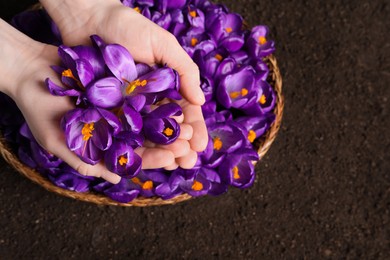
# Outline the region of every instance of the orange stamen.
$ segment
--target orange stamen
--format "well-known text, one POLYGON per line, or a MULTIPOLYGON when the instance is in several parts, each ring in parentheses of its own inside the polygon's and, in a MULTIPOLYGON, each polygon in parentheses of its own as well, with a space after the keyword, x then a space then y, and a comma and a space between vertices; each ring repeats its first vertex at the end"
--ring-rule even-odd
POLYGON ((119 164, 122 166, 126 165, 128 162, 128 158, 127 158, 123 155, 121 155, 118 159, 119 164))
POLYGON ((248 137, 247 137, 250 142, 253 143, 253 142, 256 138, 256 133, 252 130, 250 130, 248 134, 248 137))
POLYGON ((234 166, 232 170, 233 172, 233 178, 236 180, 240 178, 239 171, 238 167, 236 165, 235 168, 234 166))
POLYGON ((151 190, 153 187, 153 182, 149 180, 145 182, 144 183, 142 186, 143 189, 146 190, 151 190))
POLYGON ((197 13, 194 9, 194 11, 191 11, 189 12, 190 16, 194 18, 197 17, 197 13))
POLYGON ((230 33, 234 30, 230 27, 228 27, 224 30, 228 33, 230 33))
POLYGON ((260 36, 258 39, 260 45, 263 45, 267 43, 267 41, 265 37, 264 36, 260 36))
POLYGON ((83 140, 86 141, 87 141, 93 136, 92 133, 94 129, 94 123, 85 123, 81 131, 81 132, 83 136, 83 140))
POLYGON ((219 137, 215 137, 213 140, 213 145, 214 149, 218 151, 222 148, 223 144, 223 143, 219 137))
POLYGON ((223 57, 219 54, 216 54, 215 57, 217 60, 222 61, 223 57))
POLYGON ((263 94, 260 98, 258 102, 262 105, 264 105, 265 104, 267 100, 266 101, 266 96, 263 94))
POLYGON ((165 135, 169 137, 172 136, 174 131, 172 131, 174 130, 168 127, 166 128, 165 128, 163 132, 165 135))
POLYGON ((192 38, 191 41, 191 45, 192 47, 196 46, 197 42, 198 44, 198 39, 196 38, 192 38))
POLYGON ((203 185, 202 183, 195 180, 194 181, 192 187, 193 190, 198 191, 202 190, 203 189, 203 185))

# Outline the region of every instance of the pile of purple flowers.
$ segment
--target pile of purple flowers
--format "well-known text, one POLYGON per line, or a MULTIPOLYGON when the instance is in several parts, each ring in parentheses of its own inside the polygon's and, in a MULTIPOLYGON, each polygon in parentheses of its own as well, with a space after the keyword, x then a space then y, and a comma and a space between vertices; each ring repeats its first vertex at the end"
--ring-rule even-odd
MULTIPOLYGON (((149 197, 156 196, 166 200, 186 192, 192 196, 217 195, 226 192, 229 186, 247 188, 253 184, 255 177, 253 161, 259 160, 254 143, 267 131, 275 119, 274 110, 276 99, 274 91, 267 81, 269 70, 264 58, 274 52, 274 42, 267 38, 268 29, 264 26, 257 26, 249 30, 245 29, 241 15, 231 12, 223 5, 216 5, 207 0, 122 0, 123 4, 137 11, 173 34, 199 67, 201 76, 201 87, 206 97, 206 102, 202 107, 209 135, 209 141, 206 150, 198 154, 198 162, 192 170, 179 169, 171 171, 161 169, 141 170, 141 159, 133 150, 143 145, 145 139, 161 144, 173 143, 180 133, 180 126, 171 116, 181 115, 181 107, 174 103, 155 106, 164 98, 180 99, 178 74, 169 67, 150 67, 144 64, 136 64, 131 55, 124 47, 116 44, 106 44, 97 35, 90 37, 94 46, 58 47, 63 66, 53 66, 54 70, 58 73, 65 88, 47 79, 46 84, 50 92, 54 95, 75 97, 77 108, 63 116, 62 125, 66 135, 68 147, 87 163, 93 164, 103 160, 108 169, 122 176, 122 180, 115 185, 97 178, 80 175, 59 159, 43 150, 34 139, 26 123, 19 116, 13 121, 9 117, 18 110, 14 103, 5 96, 0 96, 4 100, 0 114, 1 131, 8 141, 17 145, 18 155, 23 162, 48 177, 55 185, 79 192, 94 191, 102 193, 119 202, 129 202, 138 196, 149 197)), ((42 21, 48 19, 43 10, 17 17, 14 21, 16 25, 32 36, 37 35, 31 25, 27 30, 23 24, 23 16, 40 24, 46 24, 46 31, 52 32, 44 41, 54 44, 61 42, 55 25, 42 21)))

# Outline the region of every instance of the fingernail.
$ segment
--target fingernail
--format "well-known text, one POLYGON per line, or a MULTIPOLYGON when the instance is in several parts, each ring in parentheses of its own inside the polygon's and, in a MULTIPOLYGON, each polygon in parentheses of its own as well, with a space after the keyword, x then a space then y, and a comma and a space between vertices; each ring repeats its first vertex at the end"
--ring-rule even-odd
POLYGON ((202 91, 200 91, 197 96, 197 98, 201 104, 202 106, 204 104, 206 100, 205 101, 205 97, 202 91))

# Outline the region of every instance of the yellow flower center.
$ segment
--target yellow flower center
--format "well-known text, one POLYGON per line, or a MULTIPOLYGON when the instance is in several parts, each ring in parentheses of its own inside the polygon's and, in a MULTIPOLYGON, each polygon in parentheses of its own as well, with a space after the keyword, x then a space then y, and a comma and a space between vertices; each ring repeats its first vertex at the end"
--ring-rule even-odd
POLYGON ((228 33, 230 33, 234 30, 230 27, 228 27, 224 30, 228 33))
POLYGON ((172 136, 174 131, 172 131, 174 130, 168 127, 166 127, 163 132, 165 136, 166 135, 168 137, 172 136))
POLYGON ((123 155, 121 155, 118 159, 119 164, 122 166, 126 165, 128 162, 128 158, 127 158, 123 155))
POLYGON ((83 140, 86 141, 87 141, 93 136, 92 133, 94 129, 94 123, 85 123, 81 131, 81 132, 83 136, 83 140))
POLYGON ((137 80, 130 82, 129 82, 125 80, 128 84, 126 88, 126 94, 129 95, 138 87, 140 86, 143 87, 147 84, 147 80, 142 80, 142 81, 138 79, 137 80))
POLYGON ((256 138, 256 134, 255 131, 251 130, 250 130, 248 134, 248 137, 247 137, 250 142, 253 143, 253 142, 256 138))
POLYGON ((141 13, 141 9, 139 7, 135 7, 134 10, 139 13, 141 13))
POLYGON ((197 17, 197 13, 194 9, 194 11, 191 11, 189 12, 190 16, 194 18, 197 17))
POLYGON ((223 57, 219 54, 216 54, 215 57, 218 61, 222 61, 223 57))
POLYGON ((259 44, 262 45, 266 44, 267 42, 266 38, 264 36, 260 36, 258 39, 259 44))
POLYGON ((238 91, 230 92, 229 95, 232 99, 238 98, 241 95, 243 97, 247 95, 248 94, 248 90, 246 88, 242 88, 241 91, 238 91))
POLYGON ((266 96, 263 94, 260 98, 258 102, 263 105, 265 104, 267 100, 266 101, 266 96))
POLYGON ((198 191, 202 190, 203 188, 203 184, 201 182, 194 180, 192 187, 193 190, 198 191))
POLYGON ((142 188, 145 190, 151 190, 153 187, 153 182, 150 180, 147 181, 142 184, 142 188))
POLYGON ((197 45, 198 41, 198 39, 196 38, 192 38, 191 41, 191 46, 193 47, 197 45))
POLYGON ((219 137, 215 137, 213 140, 213 145, 214 149, 218 151, 222 148, 223 144, 223 143, 219 137))
POLYGON ((235 168, 234 166, 232 170, 233 174, 233 178, 236 180, 240 178, 239 171, 238 167, 236 165, 235 168))

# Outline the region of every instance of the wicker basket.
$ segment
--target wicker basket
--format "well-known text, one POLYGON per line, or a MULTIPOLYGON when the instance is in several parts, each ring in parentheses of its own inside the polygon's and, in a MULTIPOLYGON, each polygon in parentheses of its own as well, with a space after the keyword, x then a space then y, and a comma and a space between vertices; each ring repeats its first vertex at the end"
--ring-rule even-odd
MULTIPOLYGON (((39 173, 23 164, 7 145, 4 139, 0 135, 0 152, 4 159, 20 173, 34 182, 37 183, 49 191, 71 198, 83 201, 106 205, 129 206, 142 206, 140 207, 159 205, 173 204, 190 199, 192 197, 187 194, 183 194, 168 200, 163 200, 160 198, 155 197, 149 198, 139 197, 128 203, 120 203, 112 200, 104 195, 91 192, 84 193, 80 193, 68 190, 58 187, 53 184, 39 173)), ((284 99, 282 93, 282 78, 274 56, 269 56, 266 61, 270 68, 270 73, 268 81, 274 88, 277 95, 276 106, 274 111, 276 118, 267 133, 254 145, 258 146, 258 153, 261 159, 269 149, 275 138, 280 127, 284 105, 284 99)))
MULTIPOLYGON (((29 179, 45 188, 49 191, 68 197, 79 200, 104 205, 127 206, 138 206, 140 207, 151 206, 173 204, 193 198, 187 194, 183 194, 167 200, 156 197, 149 198, 139 197, 128 203, 119 203, 105 196, 105 195, 92 192, 80 193, 64 189, 56 186, 38 172, 23 164, 7 145, 0 133, 0 152, 4 159, 20 173, 29 179)), ((269 149, 275 138, 280 127, 281 123, 284 105, 284 99, 282 93, 282 78, 275 57, 272 55, 266 58, 266 61, 270 70, 268 81, 275 90, 277 99, 274 111, 276 117, 274 122, 266 134, 255 143, 255 146, 258 147, 258 154, 261 159, 269 149)), ((30 10, 34 10, 42 8, 42 7, 39 3, 30 8, 30 10)))

